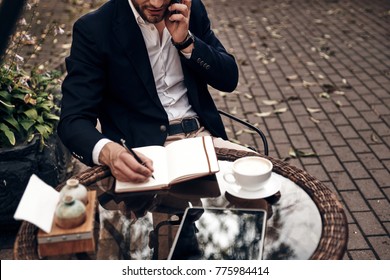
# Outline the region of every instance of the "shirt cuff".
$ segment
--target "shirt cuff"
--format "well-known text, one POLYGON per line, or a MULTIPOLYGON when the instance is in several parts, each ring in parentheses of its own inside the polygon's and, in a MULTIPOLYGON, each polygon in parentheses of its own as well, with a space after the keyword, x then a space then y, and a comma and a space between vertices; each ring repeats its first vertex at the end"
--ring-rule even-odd
POLYGON ((103 138, 96 143, 92 152, 92 157, 94 164, 98 165, 102 165, 101 164, 99 161, 99 157, 100 153, 103 148, 107 143, 112 142, 112 141, 106 138, 103 138))
POLYGON ((183 51, 180 51, 182 54, 186 59, 190 59, 192 54, 192 52, 188 53, 184 53, 183 51))

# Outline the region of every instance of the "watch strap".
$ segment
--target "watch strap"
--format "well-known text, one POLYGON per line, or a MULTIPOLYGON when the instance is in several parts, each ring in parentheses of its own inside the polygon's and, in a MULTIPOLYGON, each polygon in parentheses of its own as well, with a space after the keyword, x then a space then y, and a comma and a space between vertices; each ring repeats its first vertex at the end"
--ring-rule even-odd
POLYGON ((177 48, 175 49, 179 50, 179 51, 184 49, 191 45, 195 40, 194 41, 194 37, 190 31, 189 30, 186 38, 183 42, 179 43, 175 43, 171 37, 172 44, 177 48))

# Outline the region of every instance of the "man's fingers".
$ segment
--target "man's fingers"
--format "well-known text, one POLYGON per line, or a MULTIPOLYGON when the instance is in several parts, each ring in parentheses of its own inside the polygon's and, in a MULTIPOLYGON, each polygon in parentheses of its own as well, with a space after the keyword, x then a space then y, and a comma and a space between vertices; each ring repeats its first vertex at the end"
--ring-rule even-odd
POLYGON ((111 171, 113 175, 117 180, 125 182, 142 183, 148 180, 149 178, 150 177, 140 176, 139 174, 132 172, 122 172, 122 170, 118 169, 111 169, 111 171))
POLYGON ((149 176, 145 176, 139 173, 135 172, 131 169, 125 165, 121 167, 115 167, 111 168, 111 171, 114 177, 119 180, 125 182, 141 183, 146 181, 150 178, 149 176))
POLYGON ((168 7, 168 9, 170 12, 174 12, 175 11, 177 13, 172 13, 170 19, 171 20, 180 20, 181 18, 176 19, 171 17, 175 15, 181 15, 185 17, 183 18, 188 18, 189 16, 190 11, 190 7, 183 3, 180 4, 174 4, 168 7))
POLYGON ((143 174, 146 176, 151 176, 154 170, 153 167, 153 161, 141 153, 137 152, 136 151, 137 156, 141 159, 142 163, 143 164, 138 163, 134 157, 133 156, 133 160, 131 160, 132 165, 129 167, 131 168, 142 174, 143 174))
POLYGON ((140 178, 139 177, 147 178, 152 176, 153 168, 152 161, 141 154, 139 153, 136 154, 140 157, 141 161, 142 160, 148 164, 145 166, 138 162, 133 156, 126 152, 120 154, 119 158, 120 160, 124 165, 121 165, 122 172, 126 174, 128 174, 128 176, 140 178), (132 174, 133 172, 134 174, 139 176, 131 176, 132 174))
POLYGON ((144 164, 145 167, 153 173, 154 171, 153 165, 153 161, 147 157, 140 153, 137 153, 137 154, 140 158, 144 164))
POLYGON ((119 180, 127 182, 129 181, 138 183, 139 182, 144 182, 149 179, 152 175, 153 171, 153 162, 148 158, 140 153, 136 153, 144 163, 145 161, 145 166, 140 163, 123 147, 117 143, 111 142, 105 145, 102 150, 99 157, 100 162, 104 164, 109 166, 111 171, 112 175, 119 180))
POLYGON ((173 22, 178 22, 183 21, 187 18, 184 15, 180 14, 172 14, 169 18, 170 21, 173 22))

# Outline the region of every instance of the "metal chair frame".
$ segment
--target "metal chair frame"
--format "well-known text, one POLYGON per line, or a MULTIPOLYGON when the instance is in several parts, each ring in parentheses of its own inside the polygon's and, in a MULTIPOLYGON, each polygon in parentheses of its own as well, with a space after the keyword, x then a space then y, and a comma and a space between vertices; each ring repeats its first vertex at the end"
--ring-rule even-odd
POLYGON ((268 144, 265 134, 258 128, 252 124, 237 117, 222 110, 218 110, 219 114, 224 116, 245 126, 250 129, 254 131, 259 135, 262 140, 263 146, 263 150, 264 154, 268 156, 269 155, 269 151, 268 144))

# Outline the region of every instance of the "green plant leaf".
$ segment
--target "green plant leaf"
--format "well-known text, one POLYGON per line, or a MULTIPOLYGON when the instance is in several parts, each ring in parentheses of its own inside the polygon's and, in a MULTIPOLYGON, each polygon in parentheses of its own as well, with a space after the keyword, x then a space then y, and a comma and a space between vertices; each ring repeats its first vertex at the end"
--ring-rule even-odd
POLYGON ((50 97, 49 99, 50 94, 46 92, 41 92, 37 98, 37 102, 40 103, 42 103, 46 101, 50 101, 50 97))
POLYGON ((4 117, 4 120, 11 125, 19 132, 20 132, 20 127, 18 121, 11 115, 9 116, 4 117))
POLYGON ((12 95, 6 91, 0 91, 0 98, 4 101, 10 101, 12 97, 12 95))
POLYGON ((15 99, 19 100, 24 102, 24 98, 26 94, 22 93, 14 92, 12 94, 12 98, 15 99))
POLYGON ((16 141, 14 133, 9 129, 9 127, 2 123, 0 123, 0 131, 5 135, 7 140, 8 140, 9 144, 13 145, 11 146, 15 145, 16 141))
POLYGON ((55 120, 59 120, 60 119, 59 116, 56 115, 51 113, 44 112, 43 115, 45 119, 55 120))
POLYGON ((38 114, 36 110, 37 109, 32 108, 24 112, 24 113, 27 117, 31 119, 36 120, 38 119, 38 114))
POLYGON ((36 120, 37 123, 41 124, 45 124, 45 119, 44 121, 43 115, 39 115, 37 119, 36 120))
POLYGON ((50 112, 53 107, 54 107, 54 103, 51 101, 45 101, 41 103, 39 103, 38 107, 39 105, 39 108, 44 110, 48 112, 50 112))
POLYGON ((21 121, 20 120, 20 124, 26 132, 30 130, 29 129, 35 124, 35 121, 29 119, 25 119, 21 121))
POLYGON ((47 125, 45 125, 37 124, 36 126, 35 124, 35 128, 45 139, 53 132, 53 128, 47 125))
POLYGON ((1 118, 4 115, 11 115, 16 111, 16 107, 14 106, 10 106, 12 107, 4 106, 0 101, 0 120, 1 118))
POLYGON ((12 92, 12 93, 14 96, 18 96, 19 98, 22 97, 22 100, 26 94, 31 94, 32 96, 34 92, 30 89, 25 88, 21 87, 15 87, 12 92))
POLYGON ((1 99, 0 102, 0 103, 6 106, 7 107, 11 108, 15 108, 15 105, 9 104, 5 102, 4 103, 1 99))
POLYGON ((30 133, 27 137, 27 142, 29 143, 34 139, 35 135, 34 133, 30 133))

